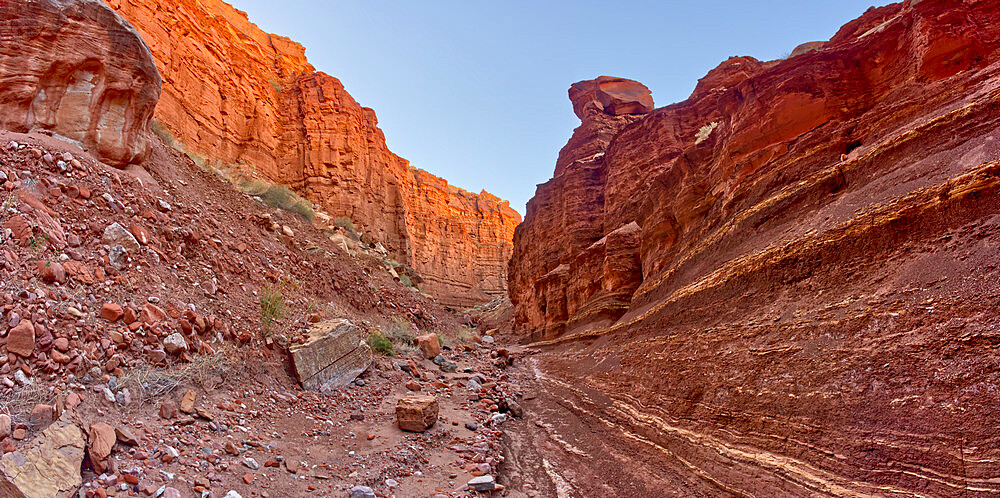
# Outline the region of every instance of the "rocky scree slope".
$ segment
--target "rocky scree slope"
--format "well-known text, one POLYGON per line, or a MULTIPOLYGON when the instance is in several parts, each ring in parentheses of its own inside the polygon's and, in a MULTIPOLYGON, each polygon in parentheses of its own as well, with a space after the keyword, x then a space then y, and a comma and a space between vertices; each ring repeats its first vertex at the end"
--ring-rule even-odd
POLYGON ((703 79, 689 100, 652 111, 642 104, 623 114, 609 100, 642 103, 640 85, 606 78, 574 85, 569 94, 583 123, 561 154, 554 179, 540 186, 516 235, 509 284, 519 336, 541 348, 522 382, 535 382, 540 393, 525 408, 539 419, 523 426, 521 465, 509 476, 572 494, 603 489, 612 495, 746 495, 948 495, 998 492, 997 387, 1000 212, 1000 9, 995 2, 923 0, 870 9, 826 42, 809 44, 786 60, 763 62, 747 57, 729 59, 703 79))
POLYGON ((198 161, 254 174, 288 186, 334 217, 347 217, 423 278, 421 288, 448 305, 466 307, 488 301, 506 291, 506 266, 511 254, 513 230, 522 219, 506 202, 488 193, 474 194, 449 185, 446 181, 412 166, 387 148, 374 111, 359 105, 336 78, 314 70, 306 59, 304 47, 286 38, 265 33, 247 19, 246 14, 219 0, 152 2, 133 0, 107 0, 108 4, 136 27, 150 47, 163 80, 163 94, 154 114, 179 149, 190 152, 198 161))

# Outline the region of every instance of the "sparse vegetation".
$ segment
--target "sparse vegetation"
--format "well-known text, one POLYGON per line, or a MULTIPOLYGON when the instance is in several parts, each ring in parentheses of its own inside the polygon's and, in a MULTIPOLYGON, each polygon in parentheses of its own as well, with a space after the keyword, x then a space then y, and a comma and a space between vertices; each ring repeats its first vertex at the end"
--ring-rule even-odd
POLYGON ((7 414, 15 424, 28 423, 28 415, 34 406, 40 403, 49 402, 53 395, 48 390, 36 383, 14 389, 6 394, 0 395, 0 413, 7 414))
POLYGON ((368 345, 376 352, 385 356, 395 357, 395 352, 393 343, 379 331, 377 331, 370 334, 367 341, 368 345))
POLYGON ((338 226, 353 233, 356 233, 356 229, 353 220, 349 217, 343 216, 334 218, 334 223, 338 226))
POLYGON ((442 346, 454 347, 461 343, 473 342, 473 329, 466 326, 460 326, 450 333, 443 333, 439 331, 436 332, 440 341, 442 346))
POLYGON ((180 387, 191 383, 204 384, 208 377, 213 374, 223 376, 236 364, 227 352, 219 352, 213 355, 199 355, 194 357, 190 363, 168 369, 158 369, 144 364, 139 367, 127 371, 118 381, 116 391, 127 387, 134 401, 145 402, 168 395, 180 387))
POLYGON ((151 130, 167 145, 171 147, 175 147, 176 139, 170 130, 161 122, 159 120, 153 119, 150 123, 151 130))
POLYGON ((261 320, 265 334, 269 334, 274 323, 283 317, 285 312, 284 291, 284 285, 280 284, 276 285, 269 285, 262 288, 259 296, 259 300, 261 308, 261 320))
POLYGON ((404 273, 399 273, 399 278, 401 283, 408 287, 414 287, 414 285, 409 277, 409 276, 404 273))
POLYGON ((310 202, 302 198, 284 186, 260 180, 241 180, 238 185, 241 190, 251 195, 257 196, 267 204, 296 214, 308 221, 312 222, 315 216, 315 210, 310 202))
POLYGON ((407 352, 415 349, 415 334, 410 322, 404 319, 396 318, 391 321, 388 325, 380 328, 379 333, 392 343, 394 350, 399 351, 407 352))
POLYGON ((7 213, 15 203, 17 201, 18 197, 17 193, 13 192, 7 195, 2 203, 0 203, 0 214, 7 213))

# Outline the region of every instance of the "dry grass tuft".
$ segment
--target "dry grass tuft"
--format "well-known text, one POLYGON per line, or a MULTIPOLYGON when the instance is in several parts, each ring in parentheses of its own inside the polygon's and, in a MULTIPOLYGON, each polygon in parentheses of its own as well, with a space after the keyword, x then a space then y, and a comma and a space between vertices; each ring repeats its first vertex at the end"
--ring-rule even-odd
POLYGON ((0 395, 0 413, 6 414, 10 416, 14 424, 26 424, 30 413, 34 406, 41 403, 52 404, 53 394, 46 389, 35 384, 27 386, 16 388, 9 394, 0 395))
POLYGON ((128 371, 118 380, 117 391, 128 387, 134 402, 148 402, 170 394, 183 385, 198 384, 204 385, 213 376, 223 377, 236 366, 236 362, 228 352, 221 351, 213 355, 206 355, 196 356, 192 362, 165 370, 153 368, 146 366, 128 371))

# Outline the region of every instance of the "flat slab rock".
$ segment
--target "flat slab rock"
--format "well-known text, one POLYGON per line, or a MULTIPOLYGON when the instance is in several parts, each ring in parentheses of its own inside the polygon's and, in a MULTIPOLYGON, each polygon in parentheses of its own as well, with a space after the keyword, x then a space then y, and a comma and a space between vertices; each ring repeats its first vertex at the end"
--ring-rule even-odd
POLYGON ((82 484, 80 469, 84 458, 85 444, 83 431, 74 424, 60 420, 45 430, 26 448, 19 451, 5 454, 0 460, 0 496, 7 498, 62 498, 75 495, 74 491, 82 484))
POLYGON ((317 389, 329 387, 339 387, 348 384, 369 367, 373 360, 372 350, 364 341, 362 330, 347 320, 340 319, 317 323, 312 328, 310 338, 305 344, 293 346, 290 351, 298 380, 307 389, 317 389))
POLYGON ((397 424, 401 430, 413 432, 423 432, 433 426, 437 419, 439 411, 439 407, 437 399, 433 396, 419 395, 409 395, 399 399, 396 406, 397 424))

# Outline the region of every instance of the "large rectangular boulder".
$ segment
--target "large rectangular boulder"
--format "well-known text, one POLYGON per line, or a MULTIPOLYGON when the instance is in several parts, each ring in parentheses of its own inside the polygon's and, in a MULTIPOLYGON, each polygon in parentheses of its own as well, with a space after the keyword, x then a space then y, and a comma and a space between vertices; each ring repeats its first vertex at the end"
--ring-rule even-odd
POLYGON ((290 350, 296 374, 303 387, 307 389, 334 388, 348 384, 369 367, 373 360, 372 351, 365 341, 362 329, 347 320, 339 319, 317 323, 311 328, 309 340, 303 344, 293 346, 290 350))

